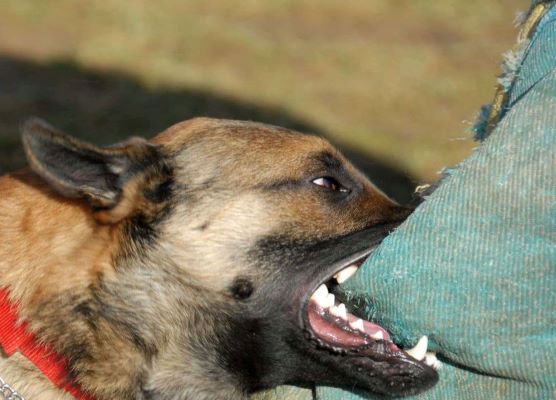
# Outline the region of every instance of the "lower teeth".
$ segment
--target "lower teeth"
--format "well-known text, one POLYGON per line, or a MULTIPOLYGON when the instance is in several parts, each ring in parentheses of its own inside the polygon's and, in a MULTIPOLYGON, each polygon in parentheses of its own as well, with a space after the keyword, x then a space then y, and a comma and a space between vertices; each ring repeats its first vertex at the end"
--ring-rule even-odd
POLYGON ((436 370, 440 369, 441 367, 441 363, 437 358, 435 353, 431 352, 427 352, 425 356, 425 364, 426 364, 436 370))
POLYGON ((417 360, 420 361, 424 359, 427 351, 428 344, 428 340, 427 336, 422 336, 414 347, 408 350, 405 352, 417 360))

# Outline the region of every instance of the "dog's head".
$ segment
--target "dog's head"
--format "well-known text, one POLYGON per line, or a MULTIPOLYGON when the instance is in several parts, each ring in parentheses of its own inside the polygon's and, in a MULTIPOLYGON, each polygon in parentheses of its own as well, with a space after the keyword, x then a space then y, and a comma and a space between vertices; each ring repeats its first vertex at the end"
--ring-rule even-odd
MULTIPOLYGON (((397 396, 417 393, 432 386, 438 378, 434 369, 398 348, 383 328, 369 321, 360 321, 333 297, 338 285, 351 276, 383 238, 411 213, 386 197, 325 140, 266 125, 235 121, 196 119, 173 126, 149 142, 137 138, 105 149, 86 144, 56 131, 36 119, 24 125, 23 141, 31 166, 59 195, 87 202, 98 226, 109 226, 117 243, 111 270, 91 286, 86 313, 73 318, 104 319, 132 341, 145 360, 135 373, 144 393, 156 398, 165 398, 173 393, 190 393, 193 398, 226 396, 225 392, 248 393, 285 383, 344 386, 397 396)), ((94 370, 85 358, 73 357, 75 371, 94 370)))

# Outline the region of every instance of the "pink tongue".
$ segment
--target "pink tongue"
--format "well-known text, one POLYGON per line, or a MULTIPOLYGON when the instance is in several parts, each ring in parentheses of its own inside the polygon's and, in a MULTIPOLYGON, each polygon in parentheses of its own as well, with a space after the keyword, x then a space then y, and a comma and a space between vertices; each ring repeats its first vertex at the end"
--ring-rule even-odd
MULTIPOLYGON (((384 340, 391 341, 390 336, 387 331, 378 325, 364 320, 363 325, 365 333, 351 328, 347 322, 341 318, 333 315, 321 307, 315 301, 310 301, 308 308, 308 312, 309 322, 314 333, 322 340, 331 345, 338 347, 342 347, 355 348, 367 345, 377 340, 370 336, 382 331, 384 340)), ((347 316, 350 323, 359 319, 348 312, 347 316)))

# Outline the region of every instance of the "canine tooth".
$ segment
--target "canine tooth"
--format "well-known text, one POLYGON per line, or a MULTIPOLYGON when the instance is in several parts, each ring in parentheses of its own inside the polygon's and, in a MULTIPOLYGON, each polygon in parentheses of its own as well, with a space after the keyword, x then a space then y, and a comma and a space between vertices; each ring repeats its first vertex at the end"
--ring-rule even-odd
POLYGON ((342 303, 337 306, 338 312, 338 316, 345 320, 347 320, 347 310, 345 304, 342 303))
POLYGON ((423 336, 419 339, 418 343, 411 349, 405 351, 414 358, 420 361, 424 359, 427 350, 428 344, 428 340, 427 336, 423 336))
POLYGON ((377 332, 371 335, 371 337, 377 340, 383 340, 384 338, 383 332, 381 331, 377 331, 377 332))
POLYGON ((325 284, 322 284, 314 293, 311 297, 311 299, 315 300, 318 304, 324 307, 325 302, 326 303, 328 295, 328 290, 325 284))
POLYGON ((365 332, 363 324, 363 321, 360 319, 355 320, 357 321, 352 322, 349 324, 351 328, 355 329, 353 330, 358 330, 362 332, 365 332))
POLYGON ((357 271, 358 267, 354 265, 351 265, 340 271, 336 274, 335 273, 334 277, 339 284, 341 284, 347 280, 357 271))
POLYGON ((434 369, 436 370, 440 369, 441 365, 441 363, 437 358, 435 353, 431 352, 427 352, 425 355, 425 363, 430 366, 434 369))
POLYGON ((335 296, 332 294, 328 294, 326 298, 326 300, 325 305, 322 305, 326 308, 329 308, 334 306, 335 302, 335 296))

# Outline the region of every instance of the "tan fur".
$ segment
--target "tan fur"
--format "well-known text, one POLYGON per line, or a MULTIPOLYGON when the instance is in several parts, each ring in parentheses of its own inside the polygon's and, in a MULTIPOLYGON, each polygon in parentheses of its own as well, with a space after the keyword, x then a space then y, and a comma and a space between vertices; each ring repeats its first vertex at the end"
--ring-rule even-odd
POLYGON ((0 211, 0 272, 3 286, 8 286, 13 300, 21 304, 21 315, 24 319, 39 305, 41 299, 54 296, 60 292, 71 289, 84 289, 101 276, 113 272, 110 264, 114 245, 114 238, 119 227, 98 224, 85 206, 76 201, 66 199, 49 190, 46 185, 28 171, 0 177, 0 192, 2 196, 0 211))

